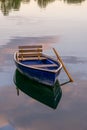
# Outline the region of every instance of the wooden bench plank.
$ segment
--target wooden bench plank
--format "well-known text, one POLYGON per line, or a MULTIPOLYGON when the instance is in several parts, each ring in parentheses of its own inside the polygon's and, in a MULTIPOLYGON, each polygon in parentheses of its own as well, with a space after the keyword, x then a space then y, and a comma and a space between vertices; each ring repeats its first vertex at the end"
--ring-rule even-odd
POLYGON ((19 62, 21 60, 25 61, 23 60, 45 60, 47 58, 43 57, 39 57, 41 58, 35 57, 25 57, 22 59, 23 58, 18 58, 19 62))
POLYGON ((31 57, 38 57, 38 55, 41 56, 43 54, 39 53, 40 54, 36 53, 20 53, 19 56, 19 58, 24 57, 22 58, 31 57))
POLYGON ((19 49, 19 53, 24 53, 37 52, 42 52, 42 49, 31 49, 27 48, 29 49, 19 49))
POLYGON ((30 66, 37 67, 57 67, 57 64, 41 64, 37 65, 32 65, 30 66))
POLYGON ((21 58, 22 61, 24 58, 31 57, 38 57, 39 60, 40 58, 42 54, 41 55, 42 49, 42 45, 34 45, 26 46, 28 45, 24 46, 26 45, 22 46, 19 46, 19 52, 18 57, 21 58))
POLYGON ((42 45, 29 45, 31 46, 26 45, 24 46, 19 46, 19 49, 32 48, 42 48, 42 45))

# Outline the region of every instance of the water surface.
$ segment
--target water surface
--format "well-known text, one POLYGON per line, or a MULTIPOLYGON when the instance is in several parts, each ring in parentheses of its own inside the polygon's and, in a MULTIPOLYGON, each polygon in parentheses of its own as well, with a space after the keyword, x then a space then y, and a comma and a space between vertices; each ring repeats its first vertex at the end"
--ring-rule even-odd
MULTIPOLYGON (((0 0, 0 130, 42 130, 46 129, 47 130, 53 130, 59 129, 64 130, 87 130, 87 122, 86 124, 87 116, 87 84, 87 38, 86 34, 87 34, 87 0, 45 0, 43 1, 39 0, 33 1, 35 0, 17 0, 19 1, 13 0, 0 0), (27 95, 20 91, 18 97, 17 95, 16 86, 13 81, 14 74, 16 69, 13 59, 13 55, 19 45, 25 45, 28 44, 43 44, 44 48, 44 52, 55 57, 56 58, 54 53, 51 47, 55 47, 61 56, 67 68, 74 79, 74 83, 69 83, 65 85, 61 86, 62 94, 60 101, 55 109, 27 95)), ((59 78, 60 84, 69 80, 63 70, 59 78)))

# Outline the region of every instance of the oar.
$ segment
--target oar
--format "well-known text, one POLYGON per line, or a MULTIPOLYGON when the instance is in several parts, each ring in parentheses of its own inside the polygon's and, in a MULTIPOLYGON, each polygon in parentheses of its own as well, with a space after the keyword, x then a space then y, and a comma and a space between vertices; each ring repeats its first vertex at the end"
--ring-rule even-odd
POLYGON ((61 58, 55 48, 53 48, 53 52, 54 51, 56 55, 58 60, 61 62, 62 66, 70 80, 70 82, 73 82, 73 80, 66 68, 61 58))
POLYGON ((17 96, 19 96, 19 90, 20 89, 16 88, 17 92, 17 96))

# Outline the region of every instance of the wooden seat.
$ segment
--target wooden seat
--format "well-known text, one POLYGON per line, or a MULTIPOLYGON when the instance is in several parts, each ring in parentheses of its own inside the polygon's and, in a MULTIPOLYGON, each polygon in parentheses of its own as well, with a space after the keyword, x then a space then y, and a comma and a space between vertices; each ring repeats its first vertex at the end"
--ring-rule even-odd
POLYGON ((29 60, 34 59, 39 59, 43 57, 41 57, 42 55, 42 45, 32 45, 28 46, 19 46, 19 51, 17 55, 18 60, 22 60, 31 59, 29 60))
POLYGON ((40 64, 38 65, 32 65, 32 67, 57 67, 57 64, 40 64))
MULTIPOLYGON (((22 58, 18 58, 18 60, 34 60, 38 60, 38 57, 23 57, 23 59, 22 58)), ((40 60, 45 60, 46 58, 41 56, 39 59, 40 60)))

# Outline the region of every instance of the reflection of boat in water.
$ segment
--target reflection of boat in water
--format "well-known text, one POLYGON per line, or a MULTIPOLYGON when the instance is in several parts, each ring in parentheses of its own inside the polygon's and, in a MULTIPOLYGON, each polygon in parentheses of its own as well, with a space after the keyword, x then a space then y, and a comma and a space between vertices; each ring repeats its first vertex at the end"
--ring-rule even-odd
POLYGON ((54 87, 50 88, 49 86, 43 85, 35 81, 30 79, 23 75, 17 70, 15 72, 14 78, 14 82, 17 87, 17 89, 19 89, 25 93, 26 94, 40 102, 54 109, 56 109, 57 106, 60 100, 62 95, 62 91, 60 87, 58 82, 56 82, 54 87))

